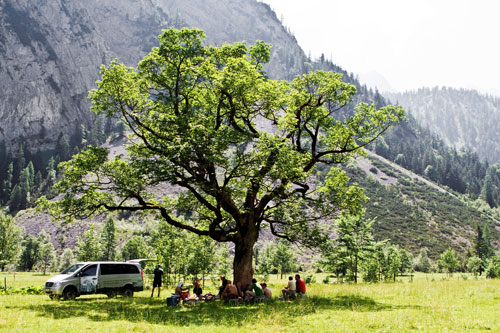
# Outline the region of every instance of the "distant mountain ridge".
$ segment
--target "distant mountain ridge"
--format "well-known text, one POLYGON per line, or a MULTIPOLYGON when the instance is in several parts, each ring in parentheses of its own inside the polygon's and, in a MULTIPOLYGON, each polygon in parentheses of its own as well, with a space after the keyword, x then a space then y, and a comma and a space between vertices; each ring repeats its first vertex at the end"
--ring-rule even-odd
POLYGON ((441 138, 449 145, 476 152, 480 158, 491 163, 500 163, 500 98, 481 94, 474 90, 434 87, 436 88, 422 88, 415 91, 410 91, 402 93, 383 93, 394 103, 399 103, 425 127, 427 127, 441 138))

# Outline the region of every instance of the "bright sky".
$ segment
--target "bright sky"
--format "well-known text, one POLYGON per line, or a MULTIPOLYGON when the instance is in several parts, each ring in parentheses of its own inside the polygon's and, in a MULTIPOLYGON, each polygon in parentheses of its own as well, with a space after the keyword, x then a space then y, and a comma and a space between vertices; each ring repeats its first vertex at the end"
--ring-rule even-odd
POLYGON ((487 92, 500 94, 500 1, 495 0, 320 0, 262 0, 270 5, 294 34, 302 48, 315 59, 322 53, 346 70, 360 75, 371 72, 381 73, 395 90, 415 89, 424 86, 449 86, 459 88, 473 88, 487 92))

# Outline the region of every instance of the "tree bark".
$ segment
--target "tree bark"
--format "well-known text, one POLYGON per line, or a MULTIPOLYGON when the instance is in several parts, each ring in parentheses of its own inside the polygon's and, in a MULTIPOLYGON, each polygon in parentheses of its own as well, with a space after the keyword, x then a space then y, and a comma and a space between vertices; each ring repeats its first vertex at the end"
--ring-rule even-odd
POLYGON ((254 273, 252 264, 253 252, 253 247, 256 241, 252 238, 250 239, 244 239, 239 242, 235 242, 235 252, 233 265, 234 275, 234 279, 233 283, 241 282, 241 285, 250 284, 254 273))

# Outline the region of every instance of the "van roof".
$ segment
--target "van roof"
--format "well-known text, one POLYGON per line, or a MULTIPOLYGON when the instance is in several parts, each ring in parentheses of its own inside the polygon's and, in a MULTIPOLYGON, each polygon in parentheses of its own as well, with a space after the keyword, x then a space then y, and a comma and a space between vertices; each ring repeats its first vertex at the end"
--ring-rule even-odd
POLYGON ((133 262, 115 261, 89 261, 85 262, 78 262, 74 264, 100 264, 104 263, 111 264, 132 264, 136 265, 138 263, 133 262))

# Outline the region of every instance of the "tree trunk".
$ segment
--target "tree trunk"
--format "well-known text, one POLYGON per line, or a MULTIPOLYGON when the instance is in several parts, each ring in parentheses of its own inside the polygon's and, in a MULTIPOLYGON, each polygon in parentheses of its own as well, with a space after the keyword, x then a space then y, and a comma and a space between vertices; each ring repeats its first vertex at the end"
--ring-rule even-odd
POLYGON ((240 242, 235 243, 235 250, 233 266, 234 274, 234 279, 233 283, 241 282, 241 285, 250 284, 253 277, 253 267, 252 267, 253 249, 256 239, 244 239, 240 242))
POLYGON ((358 265, 358 258, 356 255, 355 259, 354 270, 354 281, 357 285, 357 281, 358 265))

